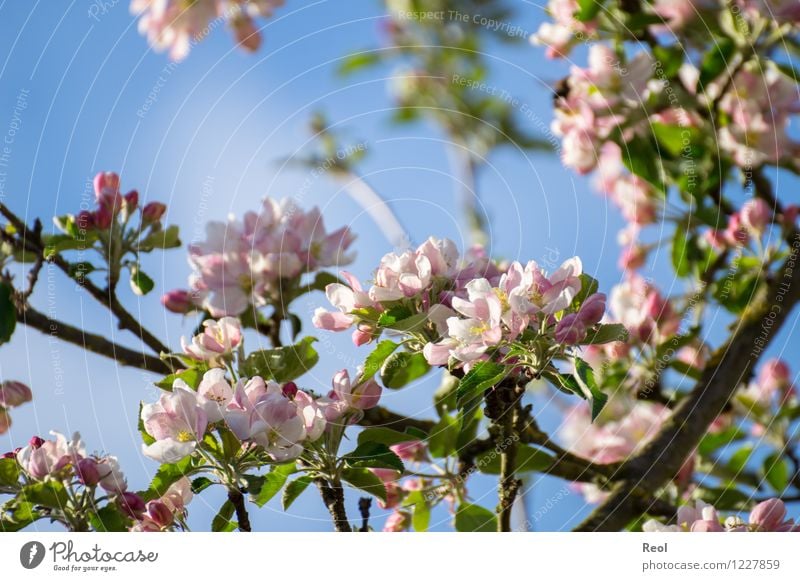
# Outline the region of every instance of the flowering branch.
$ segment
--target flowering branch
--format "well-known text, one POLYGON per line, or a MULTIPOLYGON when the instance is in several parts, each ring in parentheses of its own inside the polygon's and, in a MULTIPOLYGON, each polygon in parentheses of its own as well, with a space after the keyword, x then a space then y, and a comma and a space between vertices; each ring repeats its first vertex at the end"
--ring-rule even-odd
POLYGON ((794 266, 800 246, 800 238, 796 237, 789 256, 778 273, 759 298, 753 301, 727 341, 716 351, 693 390, 676 407, 672 415, 652 441, 638 454, 626 461, 621 470, 627 478, 615 486, 610 497, 595 510, 576 530, 588 531, 603 530, 620 530, 642 510, 629 501, 633 493, 648 497, 676 475, 684 462, 706 432, 709 426, 729 402, 738 386, 750 375, 761 354, 785 322, 800 299, 800 276, 794 266))

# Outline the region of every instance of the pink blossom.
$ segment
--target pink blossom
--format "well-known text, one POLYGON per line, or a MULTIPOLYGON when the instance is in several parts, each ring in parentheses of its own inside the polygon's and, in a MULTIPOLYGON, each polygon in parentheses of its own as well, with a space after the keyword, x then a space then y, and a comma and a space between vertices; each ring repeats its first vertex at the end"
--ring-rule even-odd
POLYGON ((586 337, 587 331, 585 326, 578 314, 571 313, 564 316, 558 323, 555 330, 555 339, 560 343, 566 345, 576 345, 586 337))
POLYGON ((58 432, 50 431, 56 439, 52 440, 32 439, 28 446, 21 449, 17 455, 17 461, 28 476, 36 480, 41 480, 50 475, 54 476, 69 465, 74 465, 86 456, 84 445, 80 439, 80 434, 76 432, 70 441, 58 432))
POLYGON ((207 320, 203 322, 204 331, 193 338, 191 344, 186 343, 184 339, 181 340, 184 352, 197 360, 209 362, 213 365, 222 365, 221 360, 229 359, 241 343, 242 339, 241 325, 237 319, 232 317, 223 317, 217 321, 207 320))
POLYGON ((199 441, 205 433, 208 422, 207 414, 200 404, 196 392, 185 388, 178 379, 171 392, 163 394, 157 403, 142 405, 141 418, 145 431, 156 440, 151 445, 143 444, 143 454, 161 463, 174 463, 193 453, 199 441))
MULTIPOLYGON (((199 405, 203 408, 209 422, 216 422, 222 420, 224 410, 233 398, 233 388, 225 376, 226 370, 219 368, 209 370, 205 373, 197 389, 197 400, 199 405)), ((174 385, 187 389, 191 389, 180 379, 176 379, 174 385)))
POLYGON ((402 460, 410 462, 423 462, 429 459, 425 442, 417 440, 412 440, 407 442, 403 442, 390 446, 390 449, 402 459, 402 460))
POLYGON ((554 22, 544 22, 535 34, 531 36, 531 43, 547 47, 547 58, 567 57, 573 45, 578 42, 576 35, 584 36, 593 33, 597 25, 593 22, 581 22, 574 18, 574 14, 580 9, 577 0, 548 0, 547 10, 554 22))
POLYGON ((381 396, 381 387, 372 379, 359 383, 353 383, 347 370, 342 370, 334 376, 332 382, 333 386, 333 390, 339 399, 347 403, 351 408, 364 410, 377 406, 381 396))
POLYGON ((800 525, 796 525, 793 519, 786 519, 787 510, 783 501, 776 499, 770 499, 756 505, 750 513, 749 522, 752 527, 759 531, 789 532, 791 531, 800 532, 800 525))
POLYGON ((186 57, 195 38, 202 37, 210 22, 221 14, 223 4, 221 0, 196 0, 188 4, 180 0, 132 0, 130 8, 132 13, 140 16, 138 27, 140 33, 146 35, 151 45, 159 51, 168 49, 172 59, 178 61, 186 57))
POLYGON ((317 207, 305 213, 289 199, 278 201, 266 198, 259 213, 248 212, 240 222, 232 218, 227 222, 209 222, 206 231, 206 240, 189 248, 191 265, 195 271, 190 279, 191 289, 203 307, 215 317, 240 314, 250 306, 260 307, 279 299, 282 279, 291 279, 324 267, 345 265, 353 261, 353 255, 346 254, 354 239, 347 228, 328 234, 317 207))

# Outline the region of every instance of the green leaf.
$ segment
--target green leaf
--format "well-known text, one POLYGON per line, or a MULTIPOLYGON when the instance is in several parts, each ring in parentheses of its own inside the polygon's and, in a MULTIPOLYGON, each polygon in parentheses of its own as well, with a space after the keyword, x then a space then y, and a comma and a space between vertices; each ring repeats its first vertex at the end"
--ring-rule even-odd
POLYGON ((576 310, 583 304, 588 297, 594 294, 598 291, 599 285, 598 281, 588 274, 583 273, 579 276, 581 283, 581 288, 573 300, 571 307, 576 310))
POLYGON ((370 427, 362 430, 358 435, 357 441, 358 445, 374 443, 378 443, 390 446, 400 443, 412 441, 421 440, 418 436, 404 432, 400 432, 389 428, 379 427, 370 427))
POLYGON ((191 483, 191 489, 194 494, 198 494, 216 483, 209 478, 202 476, 194 479, 191 483))
POLYGON ((667 79, 672 79, 677 75, 684 61, 684 49, 678 44, 670 46, 662 46, 658 45, 653 48, 654 55, 660 63, 663 77, 667 79))
POLYGON ((12 300, 13 294, 12 286, 4 282, 0 284, 0 344, 8 342, 13 334, 16 326, 16 309, 12 300))
POLYGON ((584 360, 577 357, 575 359, 575 376, 583 393, 583 397, 589 401, 592 413, 592 422, 599 415, 608 400, 608 396, 599 389, 595 381, 592 369, 584 360))
POLYGON ((497 529, 497 522, 496 515, 491 511, 478 505, 466 503, 459 506, 455 516, 455 527, 458 532, 495 532, 497 529))
POLYGON ((428 318, 426 313, 413 314, 407 307, 399 306, 390 309, 382 313, 378 320, 378 325, 381 327, 399 331, 409 332, 421 329, 427 323, 428 318))
POLYGON ((700 66, 700 73, 696 88, 697 93, 700 94, 704 92, 707 85, 714 80, 727 68, 736 49, 735 43, 730 38, 723 38, 717 40, 705 54, 700 66))
POLYGON ((713 487, 709 488, 704 488, 700 490, 700 499, 712 505, 719 510, 739 510, 748 507, 751 502, 751 495, 745 493, 733 487, 726 487, 716 488, 713 487))
POLYGON ((289 483, 284 490, 282 501, 284 511, 288 509, 292 504, 307 488, 313 480, 313 477, 309 475, 304 475, 290 482, 289 483))
POLYGON ((15 458, 2 458, 0 461, 0 487, 17 488, 19 485, 19 479, 20 471, 18 463, 15 458))
POLYGON ((147 294, 152 291, 155 285, 154 281, 140 269, 139 265, 133 265, 130 269, 130 283, 132 291, 137 295, 142 296, 147 294))
POLYGON ((191 455, 173 464, 162 464, 157 471, 149 486, 148 490, 140 494, 145 501, 152 500, 161 496, 166 493, 170 486, 179 480, 187 473, 191 466, 191 455))
POLYGON ((384 468, 396 470, 402 473, 404 470, 404 465, 401 459, 384 444, 376 442, 365 442, 358 445, 354 451, 343 456, 342 459, 346 461, 348 466, 355 468, 384 468))
POLYGON ((163 250, 180 247, 181 245, 178 226, 172 225, 167 228, 151 232, 147 237, 140 241, 138 248, 138 252, 150 252, 155 249, 161 249, 163 250))
POLYGON ((746 437, 746 432, 735 426, 731 426, 720 432, 705 434, 698 445, 698 451, 703 456, 707 456, 732 443, 740 440, 746 437))
POLYGON ((413 381, 425 375, 431 369, 422 353, 414 353, 402 351, 393 354, 386 359, 381 369, 381 380, 385 387, 393 389, 401 388, 413 381))
POLYGON ((590 329, 586 339, 581 344, 604 344, 618 341, 627 342, 628 338, 628 332, 624 325, 615 323, 613 324, 600 324, 597 328, 593 333, 590 329))
POLYGON ((764 460, 762 467, 765 479, 776 492, 783 493, 786 489, 789 483, 791 475, 789 466, 783 457, 779 454, 772 454, 764 460))
POLYGON ((166 376, 153 384, 162 389, 168 391, 172 391, 175 380, 180 379, 182 380, 193 389, 197 389, 202 379, 204 373, 198 369, 184 369, 166 376))
POLYGON ((14 500, 12 509, 10 509, 11 515, 0 513, 0 531, 5 532, 15 532, 23 529, 44 516, 42 514, 34 510, 34 505, 29 502, 14 500))
POLYGON ((63 482, 56 480, 46 480, 48 481, 36 482, 23 487, 20 493, 20 497, 31 503, 51 508, 61 509, 65 507, 69 501, 69 497, 63 482))
POLYGON ((581 22, 588 22, 596 18, 602 7, 605 0, 577 0, 578 6, 578 10, 573 15, 575 19, 581 22))
POLYGON ((251 377, 256 375, 282 383, 294 380, 313 368, 319 360, 319 355, 312 345, 317 339, 313 337, 307 337, 294 345, 272 349, 256 351, 247 356, 242 365, 243 375, 251 377))
POLYGON ((506 366, 489 361, 481 361, 474 366, 461 380, 456 391, 457 406, 460 410, 466 401, 476 396, 482 396, 485 389, 494 386, 504 379, 508 372, 506 366))
POLYGON ((44 258, 49 259, 55 255, 65 251, 74 250, 85 250, 91 248, 93 242, 97 239, 97 235, 92 232, 87 232, 85 236, 75 237, 68 235, 61 235, 43 236, 44 247, 43 252, 44 258))
POLYGON ((376 64, 380 62, 380 52, 369 50, 352 54, 345 57, 337 68, 337 73, 341 75, 348 75, 360 70, 376 64))
POLYGON ((235 512, 235 506, 227 499, 223 504, 218 512, 212 520, 211 528, 212 532, 231 532, 237 527, 237 523, 231 520, 235 512))
POLYGON ((665 124, 661 123, 652 123, 651 128, 658 142, 663 149, 674 158, 679 158, 682 154, 694 157, 697 150, 696 144, 700 140, 701 135, 698 129, 687 126, 665 124))
MULTIPOLYGON (((528 446, 519 446, 517 450, 517 473, 532 472, 541 472, 551 467, 555 460, 552 456, 541 450, 528 446)), ((479 471, 485 474, 490 474, 495 475, 500 474, 500 454, 496 449, 492 449, 479 455, 476 459, 475 464, 479 471)))
POLYGON ((291 474, 295 473, 297 469, 294 463, 277 465, 268 473, 264 475, 264 481, 256 497, 251 495, 251 501, 259 507, 263 507, 268 502, 283 488, 291 474))
POLYGON ((623 161, 628 170, 634 174, 642 178, 655 187, 658 191, 663 193, 665 189, 665 185, 662 176, 662 170, 660 162, 660 158, 652 144, 647 140, 640 137, 636 137, 627 143, 622 145, 623 161))
POLYGON ((684 225, 678 224, 675 233, 672 246, 672 261, 676 274, 680 277, 684 277, 690 274, 693 268, 703 256, 698 245, 696 237, 688 232, 684 225))
POLYGON ((422 493, 416 490, 413 497, 414 503, 413 502, 412 526, 416 532, 426 532, 429 527, 431 514, 431 510, 422 493))
POLYGON ((459 420, 447 414, 443 414, 437 424, 432 428, 428 442, 428 448, 431 455, 435 458, 444 458, 456 453, 456 446, 460 430, 459 420))
POLYGON ((363 372, 360 377, 362 382, 373 377, 381 368, 388 357, 397 350, 400 345, 390 340, 386 340, 378 343, 370 355, 366 358, 363 372))
POLYGON ((386 488, 383 481, 371 471, 365 468, 346 468, 342 474, 343 480, 356 488, 376 497, 385 502, 387 498, 386 488))
POLYGON ((728 470, 738 477, 739 474, 743 472, 746 468, 754 449, 753 445, 747 444, 743 446, 732 455, 728 461, 727 466, 728 470))
POLYGON ((109 504, 95 512, 90 513, 89 517, 91 524, 95 531, 100 532, 123 532, 128 531, 127 520, 117 508, 114 504, 109 504))

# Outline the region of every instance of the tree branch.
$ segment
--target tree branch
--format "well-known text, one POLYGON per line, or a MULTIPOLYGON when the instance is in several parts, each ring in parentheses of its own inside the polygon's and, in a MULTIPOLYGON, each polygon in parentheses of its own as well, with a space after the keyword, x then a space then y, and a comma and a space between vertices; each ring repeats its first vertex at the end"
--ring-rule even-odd
POLYGON ((353 532, 347 518, 344 500, 344 495, 342 487, 339 482, 331 482, 323 478, 317 478, 315 481, 320 491, 324 502, 332 518, 335 528, 337 532, 353 532))
POLYGON ((124 347, 108 340, 102 336, 90 333, 62 322, 52 319, 27 305, 24 309, 18 309, 16 315, 17 321, 63 341, 77 345, 88 351, 113 359, 120 364, 137 368, 156 373, 168 374, 172 371, 168 364, 157 357, 124 347))
POLYGON ((641 513, 641 507, 630 501, 634 495, 650 497, 677 474, 686 459, 696 447, 708 427, 724 408, 738 387, 752 372, 762 353, 788 318, 793 308, 800 300, 800 269, 797 264, 800 247, 800 236, 796 233, 790 244, 790 254, 775 277, 767 285, 762 294, 755 297, 736 325, 731 336, 714 354, 695 387, 676 407, 672 415, 653 440, 644 447, 642 451, 624 463, 621 472, 625 478, 615 486, 609 498, 594 511, 577 529, 583 531, 606 530, 619 530, 641 513))
POLYGON ((228 499, 234 507, 237 519, 239 530, 243 532, 251 532, 251 526, 248 513, 246 509, 244 496, 241 491, 237 489, 228 489, 228 499))

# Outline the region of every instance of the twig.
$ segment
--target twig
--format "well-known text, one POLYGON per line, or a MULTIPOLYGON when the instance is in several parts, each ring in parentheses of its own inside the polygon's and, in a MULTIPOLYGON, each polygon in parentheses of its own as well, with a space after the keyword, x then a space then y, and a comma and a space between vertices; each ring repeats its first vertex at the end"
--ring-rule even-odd
POLYGON ((368 497, 360 497, 358 505, 359 511, 362 518, 362 525, 359 532, 369 532, 369 527, 370 511, 372 503, 372 499, 368 497))

